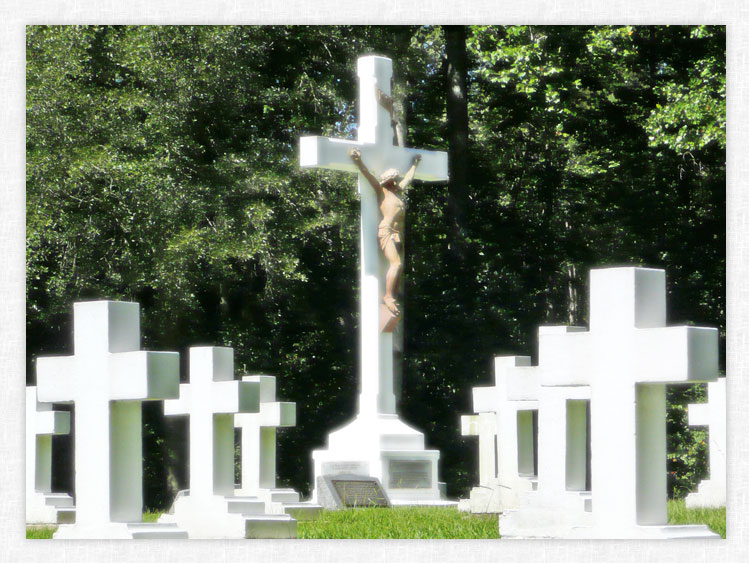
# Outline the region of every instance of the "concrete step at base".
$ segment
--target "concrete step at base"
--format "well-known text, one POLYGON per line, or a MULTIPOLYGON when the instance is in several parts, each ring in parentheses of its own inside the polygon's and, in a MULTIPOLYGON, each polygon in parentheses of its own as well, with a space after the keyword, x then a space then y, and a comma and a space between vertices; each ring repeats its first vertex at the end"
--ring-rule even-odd
POLYGON ((295 539, 298 537, 297 532, 297 520, 286 514, 249 514, 245 515, 245 537, 249 539, 295 539))
POLYGON ((69 495, 65 493, 44 493, 44 499, 46 506, 53 506, 61 508, 64 507, 69 508, 74 506, 74 499, 69 495))
POLYGON ((265 502, 262 500, 255 497, 226 497, 228 513, 255 514, 263 514, 265 511, 265 502))
POLYGON ((268 495, 271 502, 294 503, 300 502, 299 493, 292 489, 275 489, 269 491, 268 495))
POLYGON ((299 502, 295 503, 284 503, 283 508, 284 512, 299 521, 310 521, 318 518, 322 509, 322 505, 306 502, 299 502))
POLYGON ((127 526, 128 530, 132 535, 133 539, 187 539, 188 535, 186 531, 179 529, 176 524, 168 523, 134 523, 127 526))
POLYGON ((76 520, 76 510, 74 506, 69 508, 65 507, 66 508, 57 508, 57 524, 74 524, 76 520))

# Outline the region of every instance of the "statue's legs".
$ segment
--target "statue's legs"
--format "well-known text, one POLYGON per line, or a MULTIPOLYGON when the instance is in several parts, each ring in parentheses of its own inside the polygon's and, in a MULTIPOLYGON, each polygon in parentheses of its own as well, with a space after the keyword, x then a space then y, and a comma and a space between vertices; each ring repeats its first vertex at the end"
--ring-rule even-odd
POLYGON ((389 263, 389 267, 386 276, 386 284, 385 293, 383 299, 384 304, 396 315, 400 314, 399 308, 393 295, 397 287, 398 280, 402 267, 402 262, 399 250, 395 242, 391 238, 383 245, 383 251, 389 263))

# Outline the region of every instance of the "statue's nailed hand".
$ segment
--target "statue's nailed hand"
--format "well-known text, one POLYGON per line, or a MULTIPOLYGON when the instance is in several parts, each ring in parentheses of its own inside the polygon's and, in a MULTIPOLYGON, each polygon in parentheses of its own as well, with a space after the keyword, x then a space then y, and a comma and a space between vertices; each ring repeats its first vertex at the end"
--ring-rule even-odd
POLYGON ((418 165, 421 161, 422 160, 422 156, 419 154, 417 154, 414 158, 412 163, 414 166, 418 165))
POLYGON ((361 162, 361 153, 359 149, 351 149, 349 153, 352 160, 357 164, 361 162))

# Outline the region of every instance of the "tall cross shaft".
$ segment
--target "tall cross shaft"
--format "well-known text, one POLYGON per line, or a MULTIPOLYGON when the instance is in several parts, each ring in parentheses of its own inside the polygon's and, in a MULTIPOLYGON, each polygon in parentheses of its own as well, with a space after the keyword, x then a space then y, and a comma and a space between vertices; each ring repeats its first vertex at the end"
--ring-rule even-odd
POLYGON ((349 156, 351 149, 359 149, 364 163, 376 177, 389 168, 395 168, 402 174, 406 172, 417 154, 422 157, 414 178, 429 181, 447 180, 447 155, 443 152, 419 150, 394 146, 390 115, 377 101, 377 89, 390 96, 392 61, 386 57, 366 56, 358 59, 359 97, 359 124, 357 141, 352 141, 314 136, 300 138, 300 163, 303 168, 321 168, 358 173, 358 188, 361 208, 360 241, 361 270, 360 275, 360 339, 361 388, 359 402, 359 415, 395 414, 395 396, 393 390, 393 333, 380 332, 379 315, 384 292, 387 263, 380 251, 377 236, 380 213, 376 194, 349 156))

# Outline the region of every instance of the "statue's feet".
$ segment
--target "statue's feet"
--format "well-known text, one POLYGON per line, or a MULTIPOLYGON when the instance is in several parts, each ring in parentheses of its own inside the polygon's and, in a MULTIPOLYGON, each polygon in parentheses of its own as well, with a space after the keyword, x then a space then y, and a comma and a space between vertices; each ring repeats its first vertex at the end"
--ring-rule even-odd
POLYGON ((391 296, 386 296, 383 298, 383 302, 388 309, 392 312, 392 314, 396 316, 401 315, 395 299, 391 296))

